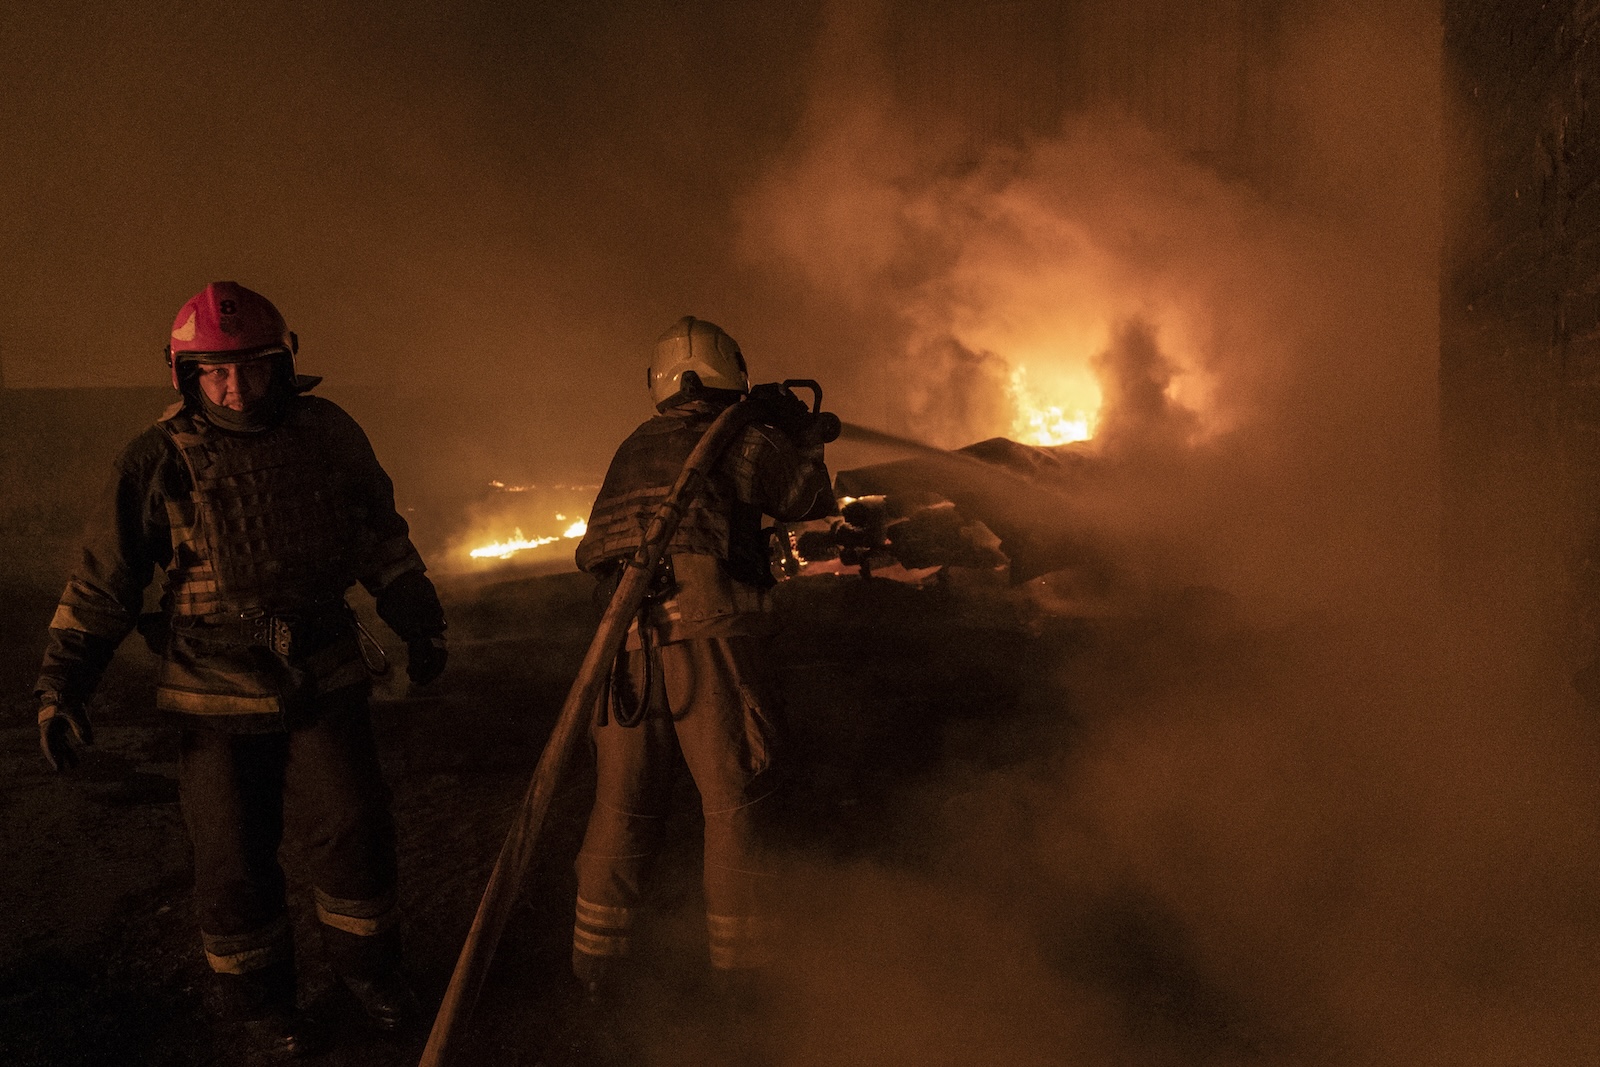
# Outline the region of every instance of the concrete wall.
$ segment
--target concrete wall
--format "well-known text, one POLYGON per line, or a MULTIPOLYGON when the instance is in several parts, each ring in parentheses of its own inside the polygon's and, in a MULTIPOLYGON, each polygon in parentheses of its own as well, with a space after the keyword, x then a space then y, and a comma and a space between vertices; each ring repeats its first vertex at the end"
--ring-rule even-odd
POLYGON ((1448 567, 1463 602, 1483 616, 1536 630, 1577 656, 1587 639, 1579 620, 1600 494, 1600 129, 1591 102, 1600 84, 1600 4, 1519 0, 1446 0, 1444 8, 1446 167, 1446 238, 1441 275, 1441 392, 1448 567))

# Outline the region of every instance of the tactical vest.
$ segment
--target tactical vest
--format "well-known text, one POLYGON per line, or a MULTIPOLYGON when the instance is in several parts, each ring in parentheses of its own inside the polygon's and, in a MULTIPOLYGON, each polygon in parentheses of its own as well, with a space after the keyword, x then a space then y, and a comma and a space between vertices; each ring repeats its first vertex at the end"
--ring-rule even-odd
MULTIPOLYGON (((610 562, 629 560, 637 550, 649 524, 718 412, 712 410, 688 416, 656 416, 635 430, 618 449, 591 511, 587 532, 577 551, 578 567, 591 572, 604 569, 610 562)), ((764 588, 772 583, 760 527, 760 510, 742 500, 734 472, 747 466, 734 461, 741 445, 736 440, 722 460, 712 469, 666 547, 666 555, 681 553, 715 557, 723 562, 734 579, 764 588)))
POLYGON ((192 478, 192 495, 166 502, 174 549, 167 576, 167 596, 172 614, 220 619, 320 609, 338 602, 356 578, 354 568, 362 557, 361 528, 345 475, 330 452, 327 435, 318 423, 315 399, 293 401, 282 424, 252 435, 223 432, 183 410, 159 423, 172 438, 192 478))

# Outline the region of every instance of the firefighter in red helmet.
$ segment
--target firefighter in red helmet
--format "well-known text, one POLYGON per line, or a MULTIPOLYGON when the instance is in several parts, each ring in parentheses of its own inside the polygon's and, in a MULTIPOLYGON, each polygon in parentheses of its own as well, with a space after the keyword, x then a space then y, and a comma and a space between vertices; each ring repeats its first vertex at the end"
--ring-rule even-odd
POLYGON ((369 676, 345 593, 357 580, 375 597, 378 615, 408 643, 410 679, 426 685, 446 662, 443 608, 393 500, 393 488, 360 427, 338 405, 308 394, 319 380, 295 375, 296 338, 270 301, 235 282, 213 282, 184 305, 173 324, 167 356, 179 400, 123 451, 110 490, 90 519, 83 551, 56 610, 38 683, 40 742, 47 761, 60 771, 78 762, 72 742, 93 742, 87 703, 116 647, 139 624, 144 590, 162 570, 161 669, 155 702, 180 725, 180 798, 194 853, 198 918, 218 1011, 282 1052, 305 1055, 321 1042, 297 1007, 294 953, 277 850, 286 832, 305 848, 327 957, 365 1015, 381 1029, 400 1028, 416 1014, 416 1002, 400 970, 394 829, 368 718, 369 676))
MULTIPOLYGON (((660 848, 674 770, 682 757, 699 791, 704 821, 704 881, 710 961, 719 986, 737 991, 770 962, 769 873, 757 814, 777 781, 780 713, 769 679, 765 643, 774 630, 767 592, 774 583, 763 515, 789 522, 826 515, 836 510, 820 444, 797 443, 771 426, 753 421, 736 437, 690 505, 667 547, 657 581, 617 663, 591 729, 597 760, 597 794, 579 856, 573 967, 591 999, 603 1001, 619 967, 632 952, 649 870, 660 848)), ((658 413, 624 441, 612 460, 576 554, 581 569, 613 580, 631 557, 693 448, 718 414, 750 390, 744 356, 732 337, 712 323, 685 316, 657 341, 648 380, 658 413)))

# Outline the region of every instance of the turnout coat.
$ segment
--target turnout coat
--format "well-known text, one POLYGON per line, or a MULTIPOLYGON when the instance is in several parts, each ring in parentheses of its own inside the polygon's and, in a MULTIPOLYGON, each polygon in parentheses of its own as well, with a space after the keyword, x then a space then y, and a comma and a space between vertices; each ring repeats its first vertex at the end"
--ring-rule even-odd
POLYGON ((335 403, 302 393, 291 398, 277 423, 255 433, 223 430, 180 401, 126 447, 89 522, 82 551, 50 624, 48 645, 36 691, 42 702, 79 707, 90 697, 115 649, 137 626, 163 655, 156 704, 189 723, 243 733, 283 731, 325 694, 370 684, 344 593, 358 580, 376 597, 379 616, 406 641, 443 634, 443 610, 393 499, 393 487, 359 425, 335 403), (144 594, 158 570, 165 575, 159 612, 141 617, 144 594))

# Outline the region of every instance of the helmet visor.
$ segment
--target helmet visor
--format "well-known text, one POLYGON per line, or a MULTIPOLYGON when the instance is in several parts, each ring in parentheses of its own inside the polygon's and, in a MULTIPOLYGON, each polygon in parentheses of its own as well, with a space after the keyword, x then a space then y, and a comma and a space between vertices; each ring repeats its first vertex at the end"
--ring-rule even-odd
POLYGON ((181 362, 194 362, 202 364, 219 364, 252 362, 273 357, 293 355, 291 349, 284 344, 274 344, 250 350, 205 352, 199 351, 177 351, 173 353, 174 360, 181 362))

